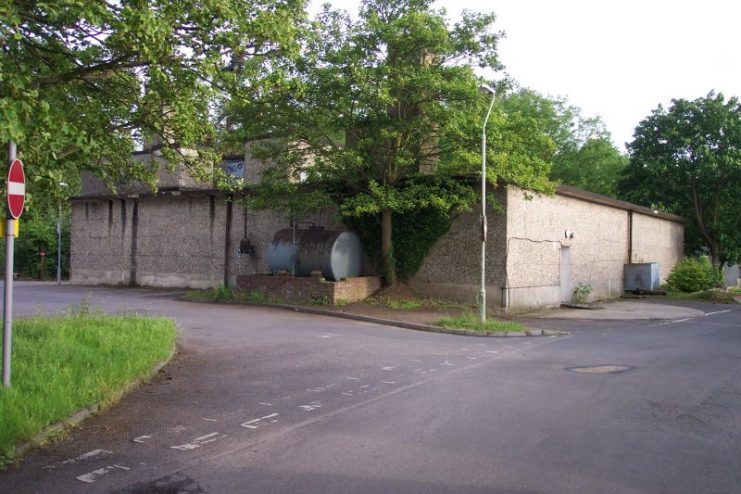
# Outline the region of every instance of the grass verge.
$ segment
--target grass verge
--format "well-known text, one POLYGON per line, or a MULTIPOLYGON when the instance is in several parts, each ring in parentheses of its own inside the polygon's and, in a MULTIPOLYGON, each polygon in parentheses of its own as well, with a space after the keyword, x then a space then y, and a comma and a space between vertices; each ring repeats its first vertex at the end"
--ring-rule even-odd
POLYGON ((15 319, 13 327, 11 388, 0 388, 0 469, 13 462, 16 444, 29 440, 52 424, 83 408, 95 405, 108 406, 118 400, 132 380, 145 376, 155 363, 168 357, 176 336, 176 326, 173 320, 132 315, 73 315, 66 317, 42 317, 15 319))
POLYGON ((477 331, 506 332, 520 332, 526 330, 526 326, 520 322, 510 321, 488 320, 482 323, 476 314, 467 313, 457 318, 448 318, 439 320, 435 324, 443 327, 455 329, 468 329, 477 331))
POLYGON ((288 302, 280 298, 274 298, 259 290, 255 290, 248 292, 235 291, 231 288, 222 286, 214 289, 196 290, 189 291, 184 294, 184 299, 189 301, 202 302, 242 303, 247 302, 264 304, 266 303, 283 304, 288 302))
POLYGON ((673 300, 691 300, 703 302, 709 302, 719 304, 735 304, 734 293, 731 291, 717 289, 713 290, 706 290, 698 292, 694 292, 690 293, 682 292, 667 291, 666 298, 673 300))

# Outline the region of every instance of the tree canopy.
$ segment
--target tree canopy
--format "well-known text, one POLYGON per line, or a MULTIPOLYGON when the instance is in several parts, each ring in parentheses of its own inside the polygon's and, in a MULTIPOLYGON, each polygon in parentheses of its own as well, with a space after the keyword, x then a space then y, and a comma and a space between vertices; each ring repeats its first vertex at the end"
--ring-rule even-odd
POLYGON ((29 170, 32 191, 35 183, 46 183, 46 188, 55 188, 59 181, 70 181, 80 168, 88 168, 110 182, 135 178, 152 182, 157 170, 145 163, 139 165, 130 159, 131 152, 151 138, 160 142, 162 155, 174 161, 187 162, 195 174, 206 178, 216 154, 205 152, 215 136, 211 105, 219 92, 239 92, 255 90, 273 56, 297 50, 295 19, 304 17, 303 0, 147 0, 94 1, 56 0, 41 2, 14 0, 0 4, 0 142, 14 141, 29 170), (190 161, 178 151, 199 145, 202 152, 190 161))
POLYGON ((584 117, 580 109, 560 97, 546 97, 530 89, 519 88, 504 96, 502 102, 502 110, 510 116, 518 115, 531 121, 534 128, 545 134, 553 140, 552 165, 550 176, 553 180, 602 194, 615 197, 621 172, 627 163, 627 158, 620 153, 611 142, 610 135, 600 117, 584 117))
MULTIPOLYGON (((500 69, 496 48, 501 34, 494 30, 494 14, 465 13, 459 23, 451 23, 442 11, 433 10, 431 0, 365 0, 358 21, 328 7, 318 16, 299 63, 283 70, 292 77, 282 93, 272 93, 262 100, 232 102, 230 113, 240 115, 241 134, 249 139, 273 138, 269 143, 293 143, 264 177, 263 197, 275 198, 275 188, 281 188, 284 196, 301 186, 327 192, 327 199, 335 201, 345 217, 377 216, 381 223, 382 253, 386 281, 392 285, 397 278, 392 239, 392 216, 426 208, 448 211, 468 208, 475 197, 471 187, 450 177, 475 174, 480 166, 481 125, 490 100, 477 92, 480 81, 474 72, 474 66, 500 69), (287 188, 286 176, 295 181, 287 188)), ((544 134, 527 132, 525 119, 505 119, 501 111, 496 111, 489 124, 491 149, 487 177, 492 184, 502 177, 531 189, 545 191, 553 189, 546 176, 551 143, 544 134)))
POLYGON ((686 246, 690 252, 699 250, 707 252, 715 265, 741 261, 741 192, 741 105, 736 97, 725 99, 723 95, 711 92, 707 96, 693 100, 675 99, 667 110, 660 105, 636 127, 633 142, 629 144, 630 161, 620 185, 621 194, 626 199, 660 208, 687 218, 686 246))

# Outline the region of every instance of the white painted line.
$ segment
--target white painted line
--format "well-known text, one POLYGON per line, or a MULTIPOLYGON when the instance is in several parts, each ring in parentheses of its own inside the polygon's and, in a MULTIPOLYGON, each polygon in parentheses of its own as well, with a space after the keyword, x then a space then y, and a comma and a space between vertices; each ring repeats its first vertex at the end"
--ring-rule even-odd
POLYGON ((382 367, 382 370, 389 371, 393 370, 396 368, 392 366, 385 366, 387 367, 382 367))
POLYGON ((149 439, 153 436, 151 435, 142 435, 133 439, 133 442, 140 443, 144 443, 146 439, 149 439))
POLYGON ((100 449, 96 449, 91 451, 84 453, 74 458, 63 461, 57 464, 44 466, 43 469, 55 469, 65 465, 73 464, 93 458, 101 456, 107 456, 113 454, 113 452, 109 450, 100 449))
POLYGON ((730 312, 732 311, 730 310, 720 310, 722 311, 718 311, 706 313, 705 312, 704 316, 708 316, 712 315, 725 313, 730 312))
POLYGON ((440 365, 447 366, 454 366, 454 364, 447 360, 446 360, 440 365))
POLYGON ((348 380, 358 380, 361 378, 353 377, 347 377, 348 380))
POLYGON ((490 353, 495 354, 499 352, 496 350, 486 350, 486 353, 490 353))
POLYGON ((381 381, 382 383, 392 385, 392 384, 396 384, 398 382, 392 381, 381 381))
POLYGON ((209 434, 196 438, 190 443, 175 446, 171 446, 171 449, 174 449, 182 451, 186 451, 196 449, 202 446, 201 445, 210 443, 228 436, 226 434, 222 434, 218 432, 214 432, 209 434))
MULTIPOLYGON (((245 428, 252 429, 258 429, 260 421, 272 418, 279 416, 279 413, 274 413, 258 418, 250 420, 239 425, 245 428)), ((276 422, 277 421, 271 421, 276 422)))
POLYGON ((82 475, 76 477, 76 479, 82 482, 87 483, 93 483, 103 476, 113 471, 118 470, 130 470, 130 468, 114 464, 114 465, 107 466, 82 475))
POLYGON ((343 392, 340 394, 352 397, 355 396, 352 393, 348 392, 343 392))
POLYGON ((477 357, 473 356, 467 356, 466 359, 471 360, 477 360, 477 357))
POLYGON ((271 403, 259 402, 257 403, 260 405, 269 406, 273 406, 272 405, 271 403))
POLYGON ((302 405, 298 407, 308 412, 322 407, 321 403, 319 402, 312 402, 311 404, 307 405, 302 405))
POLYGON ((218 420, 204 417, 203 416, 202 420, 212 422, 218 422, 218 420))

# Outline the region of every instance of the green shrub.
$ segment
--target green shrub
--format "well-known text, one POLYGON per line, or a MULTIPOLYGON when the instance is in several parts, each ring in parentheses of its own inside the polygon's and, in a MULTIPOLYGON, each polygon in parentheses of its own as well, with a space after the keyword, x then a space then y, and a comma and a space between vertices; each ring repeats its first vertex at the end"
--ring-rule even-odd
POLYGON ((688 257, 684 258, 677 263, 669 276, 667 280, 667 286, 670 290, 690 293, 709 289, 719 284, 719 275, 716 269, 706 256, 698 258, 692 258, 688 257))

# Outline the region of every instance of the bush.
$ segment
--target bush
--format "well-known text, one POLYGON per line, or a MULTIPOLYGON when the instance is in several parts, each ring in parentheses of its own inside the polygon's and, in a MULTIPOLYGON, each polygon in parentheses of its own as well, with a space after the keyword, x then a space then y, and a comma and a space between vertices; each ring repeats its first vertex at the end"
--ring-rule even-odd
POLYGON ((719 284, 719 275, 716 269, 706 256, 698 258, 684 258, 677 263, 669 276, 667 280, 667 286, 670 290, 690 293, 709 289, 719 284))

